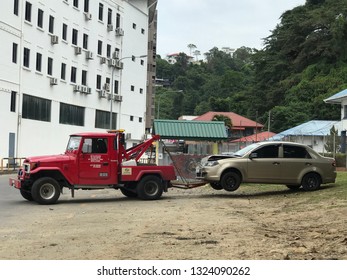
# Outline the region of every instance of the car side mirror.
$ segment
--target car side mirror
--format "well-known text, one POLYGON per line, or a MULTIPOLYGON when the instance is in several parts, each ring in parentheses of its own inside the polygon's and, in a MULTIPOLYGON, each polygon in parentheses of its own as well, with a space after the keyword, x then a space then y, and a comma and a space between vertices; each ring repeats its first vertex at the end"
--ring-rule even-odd
POLYGON ((255 153, 251 153, 249 157, 250 159, 257 158, 258 157, 257 153, 253 152, 255 153))

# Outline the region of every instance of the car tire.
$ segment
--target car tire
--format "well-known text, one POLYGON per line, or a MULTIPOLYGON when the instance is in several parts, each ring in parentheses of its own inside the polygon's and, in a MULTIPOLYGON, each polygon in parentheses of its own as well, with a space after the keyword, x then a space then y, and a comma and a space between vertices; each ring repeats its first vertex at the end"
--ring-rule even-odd
POLYGON ((138 195, 135 189, 130 189, 129 187, 125 186, 125 188, 120 188, 121 193, 125 196, 127 197, 134 198, 138 197, 138 195))
POLYGON ((286 185, 286 187, 292 190, 297 190, 302 186, 300 185, 286 185))
POLYGON ((164 189, 162 180, 156 176, 152 175, 148 175, 141 179, 137 186, 137 191, 138 197, 144 200, 155 200, 161 197, 163 190, 164 189))
POLYGON ((211 187, 215 190, 222 190, 223 188, 220 183, 213 183, 211 182, 209 183, 211 187))
POLYGON ((305 175, 302 180, 302 186, 305 191, 312 191, 316 190, 320 187, 321 183, 321 179, 319 175, 315 173, 309 173, 305 175))
POLYGON ((43 177, 38 179, 33 183, 31 191, 32 196, 35 201, 40 204, 47 205, 56 203, 60 195, 60 186, 58 182, 54 179, 49 177, 43 177))
POLYGON ((221 182, 221 186, 222 186, 224 190, 229 191, 234 191, 238 189, 241 183, 241 178, 239 174, 235 172, 231 171, 228 172, 224 174, 223 175, 220 182, 221 182))

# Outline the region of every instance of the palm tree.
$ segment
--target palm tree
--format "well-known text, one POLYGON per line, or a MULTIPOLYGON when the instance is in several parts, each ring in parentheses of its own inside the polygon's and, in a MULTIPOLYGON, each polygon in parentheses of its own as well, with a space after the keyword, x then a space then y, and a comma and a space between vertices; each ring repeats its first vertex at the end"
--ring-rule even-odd
POLYGON ((192 44, 188 44, 187 48, 188 47, 190 51, 190 56, 192 56, 192 50, 196 49, 198 47, 196 45, 192 44))

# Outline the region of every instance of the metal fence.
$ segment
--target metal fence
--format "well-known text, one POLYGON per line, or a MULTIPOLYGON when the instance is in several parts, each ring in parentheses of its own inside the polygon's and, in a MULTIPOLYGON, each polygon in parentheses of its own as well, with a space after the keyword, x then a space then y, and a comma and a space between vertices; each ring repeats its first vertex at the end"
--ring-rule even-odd
POLYGON ((21 166, 25 158, 19 157, 20 158, 14 157, 9 157, 5 158, 2 158, 0 164, 0 172, 8 171, 11 170, 15 170, 21 166))

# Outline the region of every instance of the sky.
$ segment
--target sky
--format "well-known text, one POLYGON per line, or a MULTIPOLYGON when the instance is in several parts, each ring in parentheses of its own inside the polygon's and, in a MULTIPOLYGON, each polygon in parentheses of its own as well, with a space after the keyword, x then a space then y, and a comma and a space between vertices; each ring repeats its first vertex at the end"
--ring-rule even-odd
POLYGON ((189 55, 188 44, 195 44, 202 55, 214 47, 220 49, 224 47, 228 47, 236 49, 242 46, 259 49, 263 47, 263 39, 270 35, 280 21, 280 16, 286 11, 298 6, 305 4, 306 0, 158 0, 157 53, 163 57, 171 53, 184 52, 189 55))

